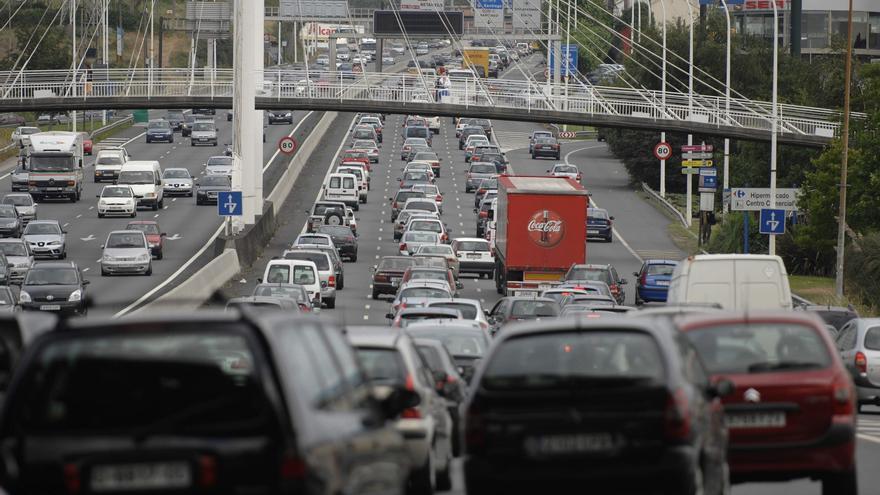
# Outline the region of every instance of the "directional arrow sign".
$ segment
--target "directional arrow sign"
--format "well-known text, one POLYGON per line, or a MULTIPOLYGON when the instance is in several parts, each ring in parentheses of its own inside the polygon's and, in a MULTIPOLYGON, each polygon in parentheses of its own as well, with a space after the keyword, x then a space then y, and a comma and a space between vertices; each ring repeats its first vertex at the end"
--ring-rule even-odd
POLYGON ((777 235, 785 234, 785 210, 781 209, 760 209, 760 234, 777 235))
POLYGON ((681 146, 681 152, 712 152, 714 149, 713 145, 701 144, 703 145, 685 145, 681 146))
POLYGON ((714 166, 713 160, 682 160, 681 164, 684 167, 710 167, 714 166))
POLYGON ((698 160, 711 159, 714 157, 714 153, 691 152, 686 152, 682 154, 682 158, 688 160, 698 160))
POLYGON ((95 239, 95 236, 91 234, 87 237, 85 238, 81 238, 80 237, 81 241, 88 242, 95 239))
POLYGON ((227 191, 218 193, 218 214, 221 216, 239 216, 243 215, 243 197, 241 191, 227 191))

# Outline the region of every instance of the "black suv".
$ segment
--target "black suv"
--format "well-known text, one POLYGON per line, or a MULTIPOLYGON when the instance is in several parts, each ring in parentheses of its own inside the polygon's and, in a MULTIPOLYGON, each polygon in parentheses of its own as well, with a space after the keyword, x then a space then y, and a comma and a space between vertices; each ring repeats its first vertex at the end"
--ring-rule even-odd
POLYGON ((0 442, 10 447, 0 473, 0 484, 9 493, 228 493, 284 493, 325 494, 344 487, 352 493, 401 493, 411 471, 404 441, 391 420, 418 403, 418 396, 401 385, 373 386, 367 379, 356 356, 340 329, 307 317, 291 317, 289 312, 260 311, 259 316, 245 308, 226 312, 209 311, 135 319, 68 322, 64 331, 45 333, 30 346, 15 373, 6 397, 0 428, 0 442))
POLYGON ((35 263, 27 272, 21 286, 19 297, 20 304, 23 310, 35 310, 44 311, 66 315, 87 315, 86 294, 86 286, 91 282, 84 280, 82 274, 75 262, 69 261, 48 261, 35 263))
POLYGON ((358 246, 358 241, 355 235, 348 226, 344 226, 322 225, 317 229, 317 233, 329 235, 338 251, 340 257, 347 258, 353 262, 357 262, 358 246))

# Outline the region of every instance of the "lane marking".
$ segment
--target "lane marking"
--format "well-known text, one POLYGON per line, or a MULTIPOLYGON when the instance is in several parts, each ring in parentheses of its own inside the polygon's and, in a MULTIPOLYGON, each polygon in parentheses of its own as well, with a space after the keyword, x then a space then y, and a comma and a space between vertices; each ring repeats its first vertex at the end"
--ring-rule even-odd
MULTIPOLYGON (((309 111, 306 115, 302 117, 294 128, 286 137, 292 137, 297 131, 307 118, 311 116, 315 111, 309 111)), ((276 151, 271 157, 262 170, 264 172, 271 166, 275 159, 279 155, 280 151, 276 146, 276 151)))

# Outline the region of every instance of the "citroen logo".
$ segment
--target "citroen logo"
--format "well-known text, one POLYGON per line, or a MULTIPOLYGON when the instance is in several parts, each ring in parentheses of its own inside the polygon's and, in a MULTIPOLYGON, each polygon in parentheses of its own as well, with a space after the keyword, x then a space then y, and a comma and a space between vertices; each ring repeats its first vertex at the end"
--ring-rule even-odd
POLYGON ((757 390, 753 388, 749 388, 744 394, 744 401, 752 403, 757 403, 761 401, 761 394, 757 390))

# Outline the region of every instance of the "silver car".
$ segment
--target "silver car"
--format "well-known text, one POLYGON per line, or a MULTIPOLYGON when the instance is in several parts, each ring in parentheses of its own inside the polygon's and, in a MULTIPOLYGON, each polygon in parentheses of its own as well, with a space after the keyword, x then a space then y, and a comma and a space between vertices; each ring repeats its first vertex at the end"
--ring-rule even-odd
POLYGON ((37 204, 29 193, 13 193, 5 195, 1 203, 5 204, 14 205, 19 215, 22 225, 26 225, 31 221, 37 219, 37 204))
POLYGON ((858 392, 858 408, 860 413, 863 405, 867 404, 880 405, 880 318, 857 318, 850 321, 843 326, 835 339, 837 348, 845 365, 852 373, 858 392))
POLYGON ((104 245, 101 246, 103 252, 100 263, 102 276, 114 274, 143 274, 148 276, 152 274, 151 253, 145 234, 138 230, 121 230, 110 232, 104 245))
POLYGON ((232 157, 228 156, 220 155, 218 156, 213 156, 208 159, 205 165, 205 175, 224 175, 231 178, 234 161, 232 157))
POLYGON ((465 193, 468 193, 477 189, 483 179, 490 179, 497 176, 497 168, 493 163, 485 162, 472 162, 469 167, 466 177, 465 193))
POLYGON ((7 261, 11 266, 9 276, 10 282, 18 282, 23 280, 27 272, 34 262, 34 258, 26 242, 22 239, 0 239, 0 250, 6 257, 7 261))
POLYGON ((214 122, 196 121, 193 126, 193 128, 190 136, 191 140, 191 146, 201 145, 205 145, 209 144, 214 146, 218 145, 217 131, 214 122))
POLYGON ((320 281, 322 302, 326 304, 329 309, 335 308, 337 285, 337 279, 334 267, 330 255, 325 252, 319 250, 301 249, 286 250, 283 254, 284 259, 309 261, 314 262, 317 268, 320 281))
POLYGON ((188 170, 184 168, 168 168, 163 171, 163 190, 165 196, 180 195, 191 197, 193 196, 193 187, 194 179, 188 170))
POLYGON ((22 234, 22 238, 27 242, 32 253, 35 258, 49 258, 66 259, 66 233, 61 227, 60 223, 56 220, 34 220, 27 225, 22 234))
POLYGON ((24 192, 28 191, 29 183, 29 173, 27 169, 20 165, 11 172, 11 191, 20 191, 24 192))
POLYGON ((404 232, 399 245, 399 255, 411 255, 419 250, 419 248, 424 245, 428 245, 441 244, 441 234, 433 232, 417 231, 407 231, 409 232, 404 232))

